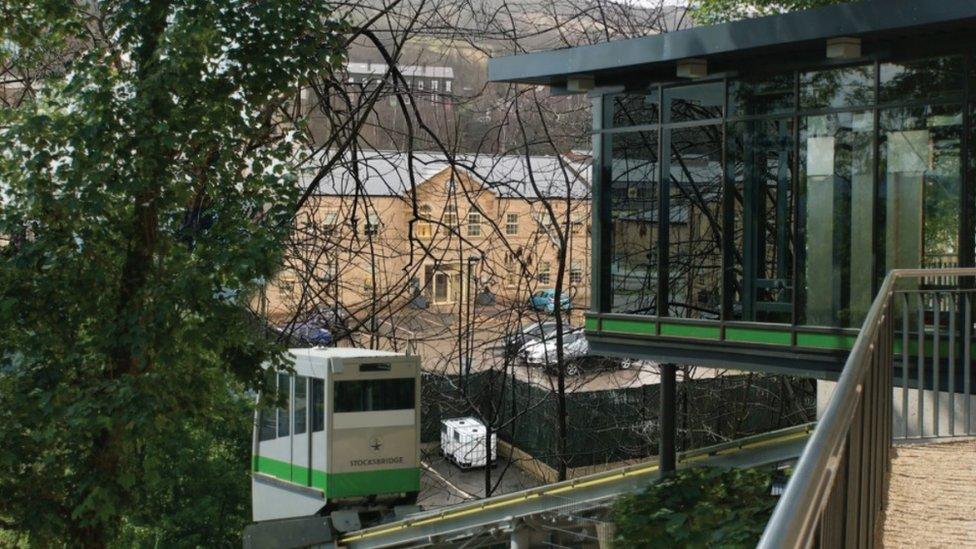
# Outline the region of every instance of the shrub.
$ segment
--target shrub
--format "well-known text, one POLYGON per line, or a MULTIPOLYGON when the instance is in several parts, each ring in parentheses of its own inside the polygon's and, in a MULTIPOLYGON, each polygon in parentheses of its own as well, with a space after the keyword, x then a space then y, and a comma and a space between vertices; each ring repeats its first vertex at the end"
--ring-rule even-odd
POLYGON ((770 493, 772 475, 769 470, 753 469, 728 469, 697 467, 682 470, 650 486, 642 492, 626 496, 618 500, 613 510, 616 529, 615 548, 674 547, 755 547, 777 501, 770 493))

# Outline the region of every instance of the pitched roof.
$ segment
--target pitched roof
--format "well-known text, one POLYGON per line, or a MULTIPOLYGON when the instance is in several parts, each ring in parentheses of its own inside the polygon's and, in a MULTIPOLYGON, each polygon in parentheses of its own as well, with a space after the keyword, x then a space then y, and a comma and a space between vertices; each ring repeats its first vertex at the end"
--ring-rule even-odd
MULTIPOLYGON (((497 196, 511 198, 552 198, 569 196, 582 199, 590 196, 590 159, 586 157, 531 156, 505 155, 488 155, 462 154, 454 157, 454 168, 466 171, 471 177, 497 196), (539 190, 537 194, 532 185, 533 179, 539 190)), ((410 153, 375 151, 358 151, 355 158, 348 152, 319 183, 317 194, 332 195, 405 196, 414 184, 418 186, 448 168, 452 164, 445 154, 430 152, 417 152, 412 155, 413 181, 411 177, 410 153)), ((318 166, 324 165, 331 156, 313 158, 301 172, 303 184, 310 184, 318 172, 318 166)))

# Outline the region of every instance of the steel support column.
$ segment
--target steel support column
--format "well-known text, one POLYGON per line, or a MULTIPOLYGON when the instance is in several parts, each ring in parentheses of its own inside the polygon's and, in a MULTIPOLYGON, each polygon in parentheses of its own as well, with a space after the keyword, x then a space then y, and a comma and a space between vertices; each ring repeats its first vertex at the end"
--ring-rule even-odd
POLYGON ((660 409, 659 413, 660 421, 659 469, 662 476, 666 475, 674 471, 676 467, 676 364, 660 364, 660 409))

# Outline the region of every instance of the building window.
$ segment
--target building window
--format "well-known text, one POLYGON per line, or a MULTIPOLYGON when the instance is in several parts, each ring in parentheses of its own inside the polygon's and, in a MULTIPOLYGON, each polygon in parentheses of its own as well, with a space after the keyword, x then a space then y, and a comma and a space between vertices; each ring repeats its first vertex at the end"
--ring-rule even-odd
POLYGON ((505 281, 508 286, 513 286, 517 285, 519 276, 521 269, 515 254, 509 253, 505 256, 504 264, 505 270, 505 281))
POLYGON ((445 206, 443 218, 445 224, 451 227, 457 226, 458 222, 457 207, 453 204, 449 204, 445 206))
POLYGON ((415 237, 422 239, 430 239, 433 235, 433 229, 430 221, 431 215, 431 207, 425 204, 419 207, 418 214, 419 218, 415 225, 415 237))
POLYGON ((580 284, 582 281, 582 268, 580 262, 574 261, 571 265, 569 280, 570 284, 580 284))
POLYGON ((324 214, 323 219, 323 226, 325 230, 330 231, 334 230, 338 224, 338 213, 334 211, 329 211, 324 214))
POLYGON ((542 261, 539 265, 538 277, 537 278, 539 283, 546 284, 550 284, 550 277, 551 267, 550 262, 546 261, 542 261))
POLYGON ((436 95, 439 90, 439 83, 436 79, 431 81, 431 90, 433 95, 436 95))
POLYGON ((287 270, 280 275, 278 282, 278 286, 281 292, 286 294, 290 294, 294 292, 297 280, 296 274, 292 270, 287 270))
POLYGON ((445 83, 445 90, 447 93, 451 93, 452 89, 452 81, 450 80, 446 80, 445 83))
POLYGON ((470 212, 468 215, 468 226, 467 228, 468 236, 481 236, 481 214, 477 212, 470 212))
POLYGON ((571 230, 573 234, 579 234, 583 232, 583 228, 585 219, 585 213, 581 212, 578 212, 573 215, 573 218, 571 224, 571 230))
POLYGON ((381 226, 381 223, 377 214, 371 213, 367 217, 367 221, 365 227, 365 234, 371 236, 377 234, 381 226))
POLYGON ((518 214, 510 213, 506 217, 506 235, 518 235, 518 214))
POLYGON ((434 303, 443 303, 450 302, 451 300, 450 278, 448 274, 443 272, 435 272, 433 276, 433 299, 434 303))

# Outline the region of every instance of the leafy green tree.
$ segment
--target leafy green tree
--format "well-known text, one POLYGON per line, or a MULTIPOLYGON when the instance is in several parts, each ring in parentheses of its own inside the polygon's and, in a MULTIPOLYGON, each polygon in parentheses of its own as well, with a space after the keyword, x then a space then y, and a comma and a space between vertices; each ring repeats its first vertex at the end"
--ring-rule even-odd
POLYGON ((692 5, 695 21, 700 24, 712 24, 759 16, 770 15, 840 3, 847 0, 697 0, 692 5))
POLYGON ((728 469, 705 467, 696 467, 678 471, 640 493, 619 498, 614 507, 613 516, 617 531, 614 546, 624 549, 654 547, 666 548, 687 547, 691 548, 724 547, 750 548, 756 545, 776 504, 777 498, 770 495, 771 477, 769 471, 758 469, 728 469))
POLYGON ((303 82, 342 63, 342 28, 320 0, 264 0, 257 2, 12 0, 0 8, 0 55, 17 54, 25 61, 62 54, 64 70, 47 73, 36 99, 0 115, 0 527, 35 544, 100 547, 140 540, 209 545, 225 544, 202 533, 240 510, 218 494, 247 475, 237 438, 243 429, 229 424, 250 417, 237 396, 243 388, 260 386, 262 361, 280 361, 280 350, 264 339, 246 310, 257 289, 276 271, 299 189, 290 169, 300 147, 282 108, 303 82), (238 469, 222 475, 217 469, 228 464, 238 469))

